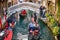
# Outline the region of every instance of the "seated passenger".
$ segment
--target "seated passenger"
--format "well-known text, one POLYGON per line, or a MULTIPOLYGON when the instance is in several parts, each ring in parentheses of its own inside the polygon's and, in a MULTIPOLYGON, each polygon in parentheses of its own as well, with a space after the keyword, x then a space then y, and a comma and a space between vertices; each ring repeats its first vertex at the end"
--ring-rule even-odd
POLYGON ((38 34, 40 30, 39 24, 36 22, 35 25, 34 34, 38 34))
POLYGON ((35 23, 34 18, 35 17, 32 17, 31 22, 28 26, 29 31, 31 34, 34 30, 35 23))
POLYGON ((8 30, 12 30, 14 28, 14 24, 12 20, 8 20, 8 30))
POLYGON ((12 23, 9 23, 9 25, 8 30, 12 30, 13 28, 12 27, 12 23))

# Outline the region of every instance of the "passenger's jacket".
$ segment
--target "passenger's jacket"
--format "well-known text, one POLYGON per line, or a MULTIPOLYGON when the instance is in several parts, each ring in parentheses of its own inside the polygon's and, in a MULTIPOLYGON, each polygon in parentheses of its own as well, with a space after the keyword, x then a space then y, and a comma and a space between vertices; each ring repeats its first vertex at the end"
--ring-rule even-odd
POLYGON ((35 23, 32 23, 32 22, 28 25, 28 29, 31 30, 31 29, 34 30, 35 23))

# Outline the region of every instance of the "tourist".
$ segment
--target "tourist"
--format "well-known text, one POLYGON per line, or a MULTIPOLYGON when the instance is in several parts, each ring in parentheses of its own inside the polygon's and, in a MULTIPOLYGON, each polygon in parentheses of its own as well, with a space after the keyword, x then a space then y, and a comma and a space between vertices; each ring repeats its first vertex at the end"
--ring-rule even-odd
POLYGON ((9 29, 13 30, 13 21, 10 19, 7 20, 8 24, 8 30, 11 30, 9 29))
POLYGON ((35 23, 35 27, 34 34, 38 34, 40 30, 40 26, 39 25, 36 21, 35 23))
POLYGON ((13 25, 12 27, 13 23, 12 25, 12 20, 9 19, 7 22, 8 22, 8 29, 6 30, 6 34, 7 34, 5 38, 3 39, 6 40, 12 40, 13 32, 13 25))
POLYGON ((8 25, 7 31, 6 29, 6 34, 7 34, 5 38, 3 39, 6 40, 12 40, 13 32, 13 30, 15 22, 15 18, 14 15, 11 19, 9 18, 6 23, 6 28, 8 25))
POLYGON ((40 6, 39 11, 40 9, 40 17, 42 17, 43 11, 43 6, 40 6))
POLYGON ((45 18, 46 9, 45 6, 42 6, 38 9, 40 9, 40 17, 45 18))
POLYGON ((43 10, 42 17, 45 18, 46 9, 44 5, 43 7, 43 10))
POLYGON ((31 24, 30 22, 28 26, 29 32, 30 33, 34 34, 34 28, 35 24, 34 17, 31 18, 31 24))

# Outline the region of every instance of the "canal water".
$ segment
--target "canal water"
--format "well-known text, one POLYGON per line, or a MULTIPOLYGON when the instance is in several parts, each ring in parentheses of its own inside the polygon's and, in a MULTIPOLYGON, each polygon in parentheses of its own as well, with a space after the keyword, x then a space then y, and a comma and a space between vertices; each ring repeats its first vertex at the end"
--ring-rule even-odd
MULTIPOLYGON (((28 34, 28 24, 30 23, 27 18, 28 17, 23 18, 21 16, 19 22, 18 20, 14 28, 13 33, 13 39, 11 40, 18 40, 17 37, 18 32, 19 33, 23 35, 28 34)), ((53 34, 51 32, 47 26, 42 20, 38 19, 38 22, 40 26, 40 35, 41 39, 39 40, 54 40, 53 34)))

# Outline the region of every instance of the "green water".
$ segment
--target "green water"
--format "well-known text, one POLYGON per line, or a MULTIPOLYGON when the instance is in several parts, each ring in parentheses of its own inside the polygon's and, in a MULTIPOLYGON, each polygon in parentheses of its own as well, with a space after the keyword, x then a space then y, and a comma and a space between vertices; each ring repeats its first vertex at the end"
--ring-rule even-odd
POLYGON ((13 31, 14 35, 13 33, 13 40, 17 40, 17 33, 19 33, 24 34, 22 35, 28 34, 28 25, 29 21, 25 18, 24 20, 21 16, 19 23, 18 20, 13 31))
MULTIPOLYGON (((17 33, 20 33, 24 35, 24 34, 28 34, 28 26, 29 22, 26 16, 24 20, 21 16, 19 22, 18 20, 14 28, 13 35, 13 40, 17 40, 17 33)), ((41 39, 39 40, 54 40, 54 38, 51 32, 45 23, 39 19, 38 18, 38 22, 40 26, 40 35, 41 39)))
MULTIPOLYGON (((19 22, 17 22, 17 24, 15 25, 15 28, 14 28, 14 35, 13 35, 14 40, 17 40, 17 33, 22 33, 23 35, 28 33, 28 21, 26 23, 23 22, 23 19, 21 18, 19 22), (14 38, 15 37, 15 38, 14 38)), ((48 28, 41 20, 38 20, 39 24, 40 24, 40 33, 41 33, 41 38, 42 38, 41 40, 54 40, 53 36, 50 30, 48 28)))
POLYGON ((53 36, 53 35, 49 29, 45 23, 44 25, 44 22, 40 20, 38 20, 39 24, 40 24, 40 28, 41 36, 42 39, 40 40, 55 40, 53 36))

